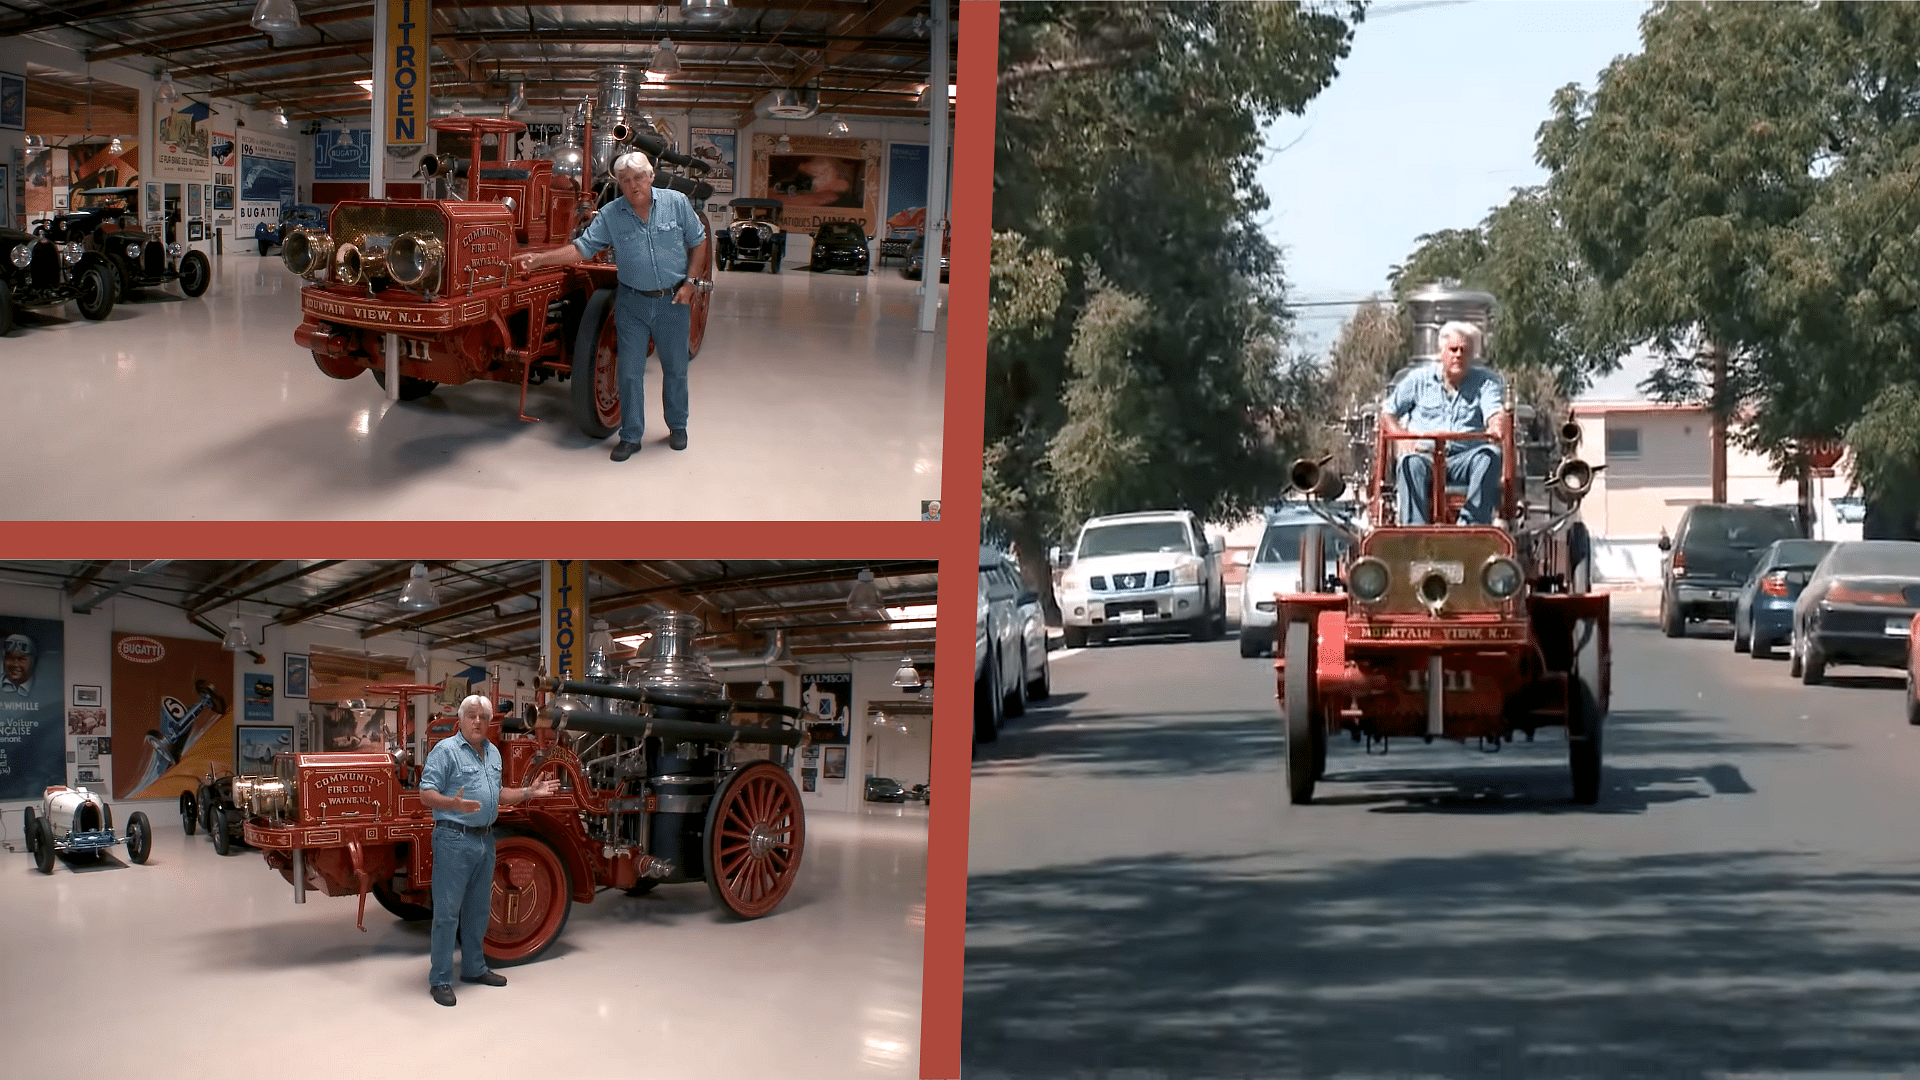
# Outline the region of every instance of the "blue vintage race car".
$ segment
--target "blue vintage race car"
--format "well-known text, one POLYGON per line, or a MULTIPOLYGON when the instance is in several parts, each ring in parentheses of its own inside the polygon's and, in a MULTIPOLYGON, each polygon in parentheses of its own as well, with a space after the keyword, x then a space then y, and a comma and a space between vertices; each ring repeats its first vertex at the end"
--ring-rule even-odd
POLYGON ((325 230, 328 219, 328 208, 311 204, 294 204, 283 207, 281 217, 277 227, 263 221, 256 225, 255 235, 260 255, 267 256, 282 245, 287 234, 291 229, 299 227, 312 227, 325 230))

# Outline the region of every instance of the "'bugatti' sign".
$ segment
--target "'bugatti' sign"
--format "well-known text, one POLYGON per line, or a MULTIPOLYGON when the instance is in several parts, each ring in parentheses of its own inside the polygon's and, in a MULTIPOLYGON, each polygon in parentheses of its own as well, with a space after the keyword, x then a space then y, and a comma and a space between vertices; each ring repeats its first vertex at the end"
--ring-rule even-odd
POLYGON ((121 640, 118 645, 118 653, 123 659, 137 663, 158 663, 165 657, 166 651, 162 643, 149 637, 131 636, 121 640))

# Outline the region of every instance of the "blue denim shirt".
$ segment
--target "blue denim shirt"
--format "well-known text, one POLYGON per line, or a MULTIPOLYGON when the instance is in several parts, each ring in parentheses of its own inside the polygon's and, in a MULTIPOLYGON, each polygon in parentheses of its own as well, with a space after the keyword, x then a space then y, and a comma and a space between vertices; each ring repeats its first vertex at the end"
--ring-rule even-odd
POLYGON ((616 198, 599 211, 574 244, 583 257, 591 258, 607 247, 613 247, 619 283, 636 290, 653 291, 673 286, 686 277, 689 264, 688 249, 700 247, 705 235, 705 224, 684 194, 671 189, 654 187, 648 220, 642 221, 624 196, 616 198))
POLYGON ((481 804, 479 810, 471 813, 437 809, 432 812, 434 820, 474 826, 490 826, 497 816, 502 780, 502 759, 498 750, 491 742, 486 742, 484 757, 472 748, 464 736, 457 734, 437 742, 429 753, 422 774, 420 786, 450 796, 476 800, 481 804))
POLYGON ((1477 365, 1468 367, 1457 390, 1447 385, 1440 362, 1436 361, 1424 364, 1405 375, 1390 391, 1383 405, 1384 411, 1401 421, 1410 433, 1434 432, 1485 431, 1493 416, 1505 410, 1504 381, 1492 369, 1477 365))

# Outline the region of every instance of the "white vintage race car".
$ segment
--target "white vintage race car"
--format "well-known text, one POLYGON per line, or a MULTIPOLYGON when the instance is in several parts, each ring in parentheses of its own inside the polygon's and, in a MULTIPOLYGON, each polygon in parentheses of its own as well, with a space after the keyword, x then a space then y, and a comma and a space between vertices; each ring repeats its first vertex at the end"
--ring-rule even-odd
POLYGON ((25 833, 29 849, 42 873, 52 873, 56 854, 79 860, 99 860, 103 852, 124 840, 131 861, 142 864, 147 861, 152 839, 151 827, 145 813, 137 812, 131 815, 124 838, 115 835, 111 808, 100 795, 84 787, 74 788, 56 785, 46 788, 40 813, 30 806, 24 809, 25 833))

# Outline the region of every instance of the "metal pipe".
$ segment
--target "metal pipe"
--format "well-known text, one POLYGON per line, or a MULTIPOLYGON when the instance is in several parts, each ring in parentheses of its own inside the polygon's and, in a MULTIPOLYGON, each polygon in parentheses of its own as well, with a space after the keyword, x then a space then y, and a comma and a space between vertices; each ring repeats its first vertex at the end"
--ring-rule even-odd
POLYGON ((722 743, 737 742, 786 746, 797 746, 806 738, 802 731, 790 729, 778 729, 585 711, 556 710, 549 708, 556 723, 564 723, 566 730, 640 738, 655 736, 687 741, 722 743))
POLYGON ((399 336, 395 333, 389 332, 384 335, 385 369, 387 381, 387 395, 390 401, 397 402, 400 397, 400 385, 399 336))
POLYGON ((306 867, 303 848, 295 848, 292 853, 293 863, 294 893, 294 903, 299 904, 305 904, 305 879, 306 867))
POLYGON ((84 601, 74 604, 72 608, 73 613, 85 614, 90 613, 96 606, 131 586, 138 583, 144 578, 166 567, 172 560, 162 559, 149 562, 123 580, 105 589, 84 601))
POLYGON ((759 701, 737 702, 721 699, 702 699, 670 694, 642 687, 625 687, 572 680, 538 677, 535 682, 536 689, 561 694, 570 694, 583 697, 599 697, 697 711, 746 711, 761 712, 798 718, 805 714, 801 708, 759 701))
POLYGON ((945 248, 948 193, 948 166, 951 110, 948 95, 949 69, 949 8, 943 1, 932 5, 931 32, 931 65, 928 90, 929 148, 929 170, 924 234, 925 244, 921 282, 922 292, 918 328, 922 332, 933 332, 936 328, 939 305, 940 261, 945 248))

